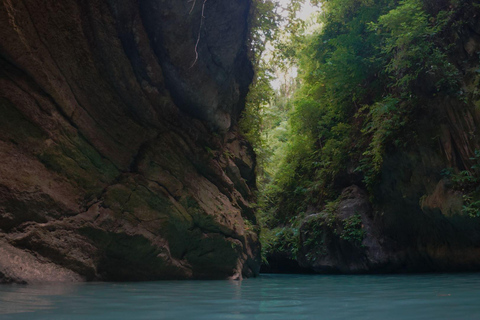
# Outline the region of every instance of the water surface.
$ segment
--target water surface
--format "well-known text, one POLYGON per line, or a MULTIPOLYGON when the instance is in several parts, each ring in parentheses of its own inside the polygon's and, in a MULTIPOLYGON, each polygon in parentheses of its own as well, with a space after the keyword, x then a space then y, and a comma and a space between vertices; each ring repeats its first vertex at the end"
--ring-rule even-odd
POLYGON ((323 320, 338 319, 393 320, 397 319, 480 320, 480 274, 436 274, 432 275, 361 275, 353 276, 331 275, 262 275, 258 278, 241 281, 174 281, 131 283, 98 283, 43 285, 0 285, 0 320, 42 319, 66 319, 70 320, 89 319, 252 319, 316 319, 323 320))

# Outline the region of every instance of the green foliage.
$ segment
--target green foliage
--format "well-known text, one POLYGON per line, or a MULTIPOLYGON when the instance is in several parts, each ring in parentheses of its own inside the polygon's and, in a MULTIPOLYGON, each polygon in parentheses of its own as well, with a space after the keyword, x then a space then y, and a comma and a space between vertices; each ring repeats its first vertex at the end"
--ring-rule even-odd
POLYGON ((422 94, 434 96, 441 91, 445 93, 458 91, 458 69, 448 61, 445 47, 436 37, 450 24, 450 18, 454 11, 440 11, 435 18, 426 13, 420 0, 388 1, 370 1, 350 0, 346 1, 323 1, 322 28, 317 34, 304 37, 297 53, 303 85, 296 96, 295 109, 291 119, 293 132, 307 135, 318 150, 309 171, 306 176, 316 176, 312 191, 328 197, 337 174, 348 170, 349 161, 357 163, 357 170, 363 174, 365 183, 370 187, 374 186, 383 164, 383 158, 388 146, 403 147, 408 143, 408 135, 403 135, 416 111, 418 88, 422 89, 422 94))
POLYGON ((445 169, 441 172, 443 176, 452 181, 454 189, 463 192, 463 213, 472 217, 480 217, 480 150, 475 150, 474 157, 470 158, 473 164, 471 166, 469 170, 464 170, 457 173, 454 173, 452 169, 445 169))
POLYGON ((408 121, 410 111, 408 107, 403 107, 399 105, 399 99, 387 95, 383 100, 373 104, 372 106, 364 106, 361 110, 367 112, 365 119, 365 123, 361 131, 366 136, 370 137, 370 141, 367 148, 362 154, 363 158, 360 161, 359 165, 356 170, 364 173, 364 180, 367 186, 373 186, 377 180, 377 177, 381 169, 386 146, 391 139, 399 130, 405 126, 408 121))
POLYGON ((267 106, 274 92, 270 84, 272 76, 268 69, 260 68, 257 65, 256 70, 256 77, 253 83, 251 84, 249 93, 247 97, 246 106, 240 122, 240 128, 243 134, 252 144, 257 155, 260 168, 263 168, 263 160, 266 156, 264 150, 266 149, 265 142, 262 138, 263 122, 264 121, 263 114, 265 106, 267 106))
MULTIPOLYGON (((416 138, 413 132, 415 119, 424 111, 425 102, 440 96, 452 96, 462 100, 458 62, 449 60, 452 40, 444 35, 454 33, 462 23, 459 13, 471 4, 464 1, 448 1, 448 6, 425 0, 319 0, 322 10, 318 17, 319 27, 313 31, 295 17, 295 12, 302 0, 293 1, 289 25, 282 25, 282 18, 269 16, 276 13, 268 0, 256 0, 259 10, 267 15, 258 19, 259 31, 253 35, 260 42, 258 52, 264 52, 268 40, 277 50, 269 62, 258 59, 257 78, 249 98, 242 125, 245 133, 254 143, 260 164, 259 183, 260 220, 264 230, 264 250, 296 250, 294 227, 309 208, 323 208, 337 198, 340 191, 354 180, 357 184, 363 182, 371 191, 377 185, 386 155, 391 151, 408 147, 416 138), (290 90, 273 90, 270 83, 274 73, 273 63, 281 66, 294 65, 298 67, 298 79, 289 84, 290 90)), ((464 211, 470 215, 478 215, 479 202, 478 175, 478 166, 456 176, 457 184, 466 186, 464 211)), ((361 244, 364 234, 360 218, 356 215, 343 222, 338 235, 343 239, 361 244)), ((332 218, 327 221, 329 228, 337 229, 339 222, 332 218)))
POLYGON ((476 199, 472 196, 467 194, 463 196, 463 199, 464 203, 462 207, 462 209, 463 213, 471 217, 480 217, 480 205, 479 194, 477 191, 476 195, 476 199))
POLYGON ((267 147, 262 136, 264 121, 263 113, 265 108, 270 102, 271 98, 274 94, 271 84, 274 72, 271 65, 264 59, 263 55, 266 49, 268 43, 275 42, 278 37, 279 27, 282 17, 278 12, 279 8, 278 2, 271 0, 253 0, 250 15, 250 54, 253 64, 255 72, 255 77, 249 89, 249 93, 246 100, 246 105, 239 124, 242 133, 251 143, 257 155, 257 161, 260 175, 262 174, 261 170, 265 167, 264 163, 268 155, 267 147))
POLYGON ((254 0, 252 3, 250 15, 250 47, 253 61, 256 66, 260 65, 262 56, 266 48, 267 43, 277 40, 278 35, 278 29, 283 17, 278 12, 280 9, 278 1, 272 0, 254 0))
POLYGON ((383 11, 378 7, 367 1, 351 1, 347 3, 336 1, 322 2, 324 10, 320 18, 323 24, 323 28, 314 33, 295 38, 290 47, 295 48, 301 84, 293 99, 294 108, 289 117, 290 135, 285 152, 284 160, 280 163, 275 175, 267 189, 278 191, 273 196, 269 195, 271 205, 276 207, 275 215, 278 222, 283 223, 300 212, 305 210, 308 204, 319 204, 337 198, 333 185, 338 174, 345 171, 352 158, 358 158, 362 155, 359 148, 365 141, 356 141, 355 137, 361 136, 360 128, 352 120, 354 114, 360 110, 360 106, 370 101, 370 97, 380 96, 380 85, 375 75, 379 70, 378 61, 372 58, 375 54, 376 34, 369 34, 367 24, 380 16, 383 11))
POLYGON ((305 239, 303 245, 307 252, 306 257, 309 261, 314 262, 318 257, 325 256, 327 253, 325 242, 324 227, 324 221, 321 219, 317 219, 313 218, 306 226, 303 231, 303 235, 305 239))
POLYGON ((266 258, 269 253, 286 253, 290 255, 292 259, 296 259, 299 248, 299 237, 298 228, 290 227, 280 227, 282 228, 266 229, 262 229, 260 235, 260 239, 262 246, 262 260, 267 263, 266 258))
POLYGON ((365 231, 363 228, 362 220, 360 214, 355 214, 350 217, 343 220, 343 230, 341 234, 340 233, 340 238, 347 241, 360 245, 365 237, 365 231))
POLYGON ((435 42, 435 36, 447 26, 451 12, 443 11, 434 18, 425 13, 421 0, 405 0, 400 2, 398 7, 378 19, 378 23, 370 23, 370 29, 383 34, 383 43, 381 47, 381 53, 386 61, 385 70, 391 80, 390 86, 397 88, 400 96, 408 98, 412 93, 412 85, 418 85, 420 81, 430 78, 437 92, 442 90, 455 91, 458 87, 458 71, 448 60, 444 48, 435 42))

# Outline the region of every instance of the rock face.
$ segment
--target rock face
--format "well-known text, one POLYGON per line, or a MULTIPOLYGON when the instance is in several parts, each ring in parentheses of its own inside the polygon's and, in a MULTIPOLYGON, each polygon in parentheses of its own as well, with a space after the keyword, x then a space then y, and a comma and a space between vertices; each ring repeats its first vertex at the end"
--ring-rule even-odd
POLYGON ((367 193, 354 185, 345 189, 342 193, 339 201, 335 208, 315 214, 310 215, 305 218, 300 228, 300 251, 298 255, 299 266, 316 272, 325 273, 337 272, 346 273, 357 273, 380 268, 390 262, 390 258, 383 245, 382 235, 375 220, 367 193))
POLYGON ((235 124, 244 105, 244 99, 253 74, 246 48, 249 1, 108 0, 20 1, 2 0, 0 6, 0 199, 0 282, 181 279, 192 278, 231 278, 257 275, 259 268, 258 234, 251 229, 256 222, 250 204, 254 182, 254 155, 249 145, 238 134, 235 124))
MULTIPOLYGON (((480 51, 480 27, 479 12, 469 12, 467 17, 459 18, 464 24, 459 31, 444 35, 447 42, 455 48, 449 57, 451 63, 459 67, 461 71, 461 90, 457 95, 438 93, 434 99, 424 98, 418 105, 417 112, 412 115, 412 125, 405 134, 411 136, 409 146, 400 148, 391 146, 386 152, 379 182, 367 197, 366 190, 346 184, 335 208, 305 217, 300 232, 300 241, 298 257, 299 266, 318 272, 343 272, 347 273, 374 272, 478 271, 480 267, 480 211, 471 216, 462 209, 466 204, 464 195, 470 196, 472 202, 480 200, 478 185, 478 169, 471 169, 475 162, 475 150, 480 150, 480 66, 478 58, 480 51), (476 172, 475 185, 469 186, 477 192, 456 187, 452 177, 466 171, 476 172)), ((429 83, 423 83, 417 95, 425 97, 430 94, 429 83)))
MULTIPOLYGON (((457 65, 461 71, 461 83, 460 92, 456 95, 439 93, 435 99, 424 99, 415 115, 415 122, 412 128, 413 139, 411 144, 403 150, 393 149, 388 151, 381 174, 381 183, 373 190, 374 212, 381 222, 381 228, 386 240, 390 245, 388 251, 395 253, 395 258, 392 262, 393 270, 408 271, 478 271, 480 267, 480 216, 472 217, 461 208, 466 204, 463 196, 469 194, 467 188, 455 187, 451 177, 467 170, 478 175, 478 170, 471 169, 474 164, 475 150, 480 150, 480 96, 478 90, 480 82, 480 65, 478 57, 480 50, 480 23, 477 10, 458 18, 465 22, 462 28, 446 36, 447 41, 453 43, 455 48, 449 57, 451 63, 457 65)), ((480 196, 479 192, 468 195, 479 200, 480 196)))

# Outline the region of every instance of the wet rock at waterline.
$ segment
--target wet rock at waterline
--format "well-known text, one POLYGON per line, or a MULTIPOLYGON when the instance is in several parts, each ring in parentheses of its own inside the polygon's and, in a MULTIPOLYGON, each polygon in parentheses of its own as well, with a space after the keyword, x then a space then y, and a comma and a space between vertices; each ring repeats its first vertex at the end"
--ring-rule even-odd
MULTIPOLYGON (((438 272, 475 272, 480 264, 478 220, 458 213, 449 217, 425 205, 420 211, 404 203, 409 200, 403 197, 401 202, 393 202, 394 197, 382 207, 372 206, 366 192, 355 185, 344 189, 336 205, 319 213, 308 215, 303 221, 299 230, 299 245, 296 257, 298 264, 297 271, 323 273, 359 273, 438 272)), ((445 201, 450 199, 445 197, 445 201)))
POLYGON ((245 96, 253 75, 246 49, 248 1, 213 1, 205 4, 185 1, 50 1, 44 2, 3 0, 0 5, 0 241, 0 282, 19 282, 99 280, 138 280, 204 278, 234 278, 257 275, 259 268, 259 250, 256 232, 250 227, 256 222, 250 205, 254 183, 254 156, 250 146, 239 135, 235 124, 244 105, 245 96))
POLYGON ((318 272, 332 272, 351 273, 364 272, 387 263, 389 259, 382 246, 383 241, 374 217, 367 193, 354 184, 343 191, 337 204, 328 210, 307 216, 303 221, 299 230, 300 242, 298 256, 299 266, 318 272))

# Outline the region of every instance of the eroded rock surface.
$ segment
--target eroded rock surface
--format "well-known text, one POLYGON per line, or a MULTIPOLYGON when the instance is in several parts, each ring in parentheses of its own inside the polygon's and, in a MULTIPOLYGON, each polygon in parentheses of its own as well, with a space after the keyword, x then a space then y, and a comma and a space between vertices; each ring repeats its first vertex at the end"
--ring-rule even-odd
POLYGON ((257 275, 259 268, 259 251, 257 237, 251 226, 256 223, 250 204, 254 182, 254 156, 250 147, 238 134, 235 124, 242 109, 252 73, 246 50, 248 1, 143 1, 122 0, 64 1, 2 0, 0 6, 0 221, 0 282, 104 280, 130 280, 208 278, 231 278, 257 275))
POLYGON ((320 213, 310 215, 305 218, 300 228, 300 249, 298 255, 299 265, 304 268, 323 273, 337 272, 346 273, 358 273, 380 268, 384 265, 391 264, 391 258, 385 250, 381 232, 373 214, 371 205, 366 192, 357 186, 354 185, 344 189, 336 206, 320 213))

